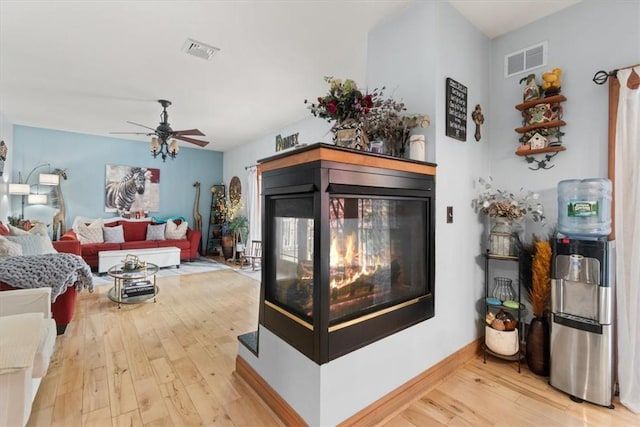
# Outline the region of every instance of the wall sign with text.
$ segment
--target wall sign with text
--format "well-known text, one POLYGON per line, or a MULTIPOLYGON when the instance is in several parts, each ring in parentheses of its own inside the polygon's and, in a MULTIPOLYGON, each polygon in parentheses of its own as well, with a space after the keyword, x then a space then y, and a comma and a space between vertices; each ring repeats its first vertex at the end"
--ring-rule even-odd
POLYGON ((280 134, 276 136, 276 143, 275 150, 276 152, 284 150, 298 145, 298 139, 299 133, 296 133, 283 138, 280 134))
POLYGON ((466 86, 450 78, 446 78, 446 135, 461 141, 466 141, 467 113, 467 92, 468 90, 466 86))

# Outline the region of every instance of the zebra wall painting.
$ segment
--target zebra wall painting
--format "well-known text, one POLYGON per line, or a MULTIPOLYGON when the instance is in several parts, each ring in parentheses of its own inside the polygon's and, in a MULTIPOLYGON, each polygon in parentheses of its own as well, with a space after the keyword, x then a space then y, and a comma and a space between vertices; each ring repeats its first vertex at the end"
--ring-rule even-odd
POLYGON ((106 165, 105 206, 105 212, 137 212, 141 211, 154 212, 159 211, 159 199, 160 169, 114 165, 106 165))

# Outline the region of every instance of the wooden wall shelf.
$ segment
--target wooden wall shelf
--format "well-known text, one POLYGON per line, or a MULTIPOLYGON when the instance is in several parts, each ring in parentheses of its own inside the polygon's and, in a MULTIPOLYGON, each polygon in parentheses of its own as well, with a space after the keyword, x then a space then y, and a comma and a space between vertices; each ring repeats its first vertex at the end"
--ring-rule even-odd
POLYGON ((566 101, 566 96, 558 94, 560 95, 556 95, 544 98, 540 98, 522 103, 515 106, 516 110, 522 111, 540 104, 546 104, 557 103, 566 101))
MULTIPOLYGON (((531 124, 517 128, 514 130, 524 136, 519 140, 522 142, 527 139, 531 140, 531 132, 541 129, 550 129, 559 128, 554 132, 547 132, 548 135, 546 144, 551 143, 560 145, 553 145, 538 149, 519 150, 514 153, 518 156, 525 157, 527 163, 535 165, 528 168, 532 170, 549 169, 555 166, 549 163, 559 152, 567 150, 562 144, 562 136, 565 134, 558 129, 567 124, 562 120, 553 120, 547 122, 531 124), (541 160, 536 159, 534 155, 545 154, 541 160)), ((526 124, 526 120, 530 119, 525 111, 542 104, 555 104, 561 114, 561 107, 556 104, 566 101, 566 96, 559 94, 557 95, 540 98, 522 103, 515 106, 516 109, 521 112, 525 120, 522 124, 526 124)))
POLYGON ((539 123, 523 127, 516 128, 515 131, 522 134, 538 129, 544 129, 565 126, 567 123, 562 120, 554 120, 549 122, 539 123))
POLYGON ((537 154, 565 151, 567 149, 563 146, 549 146, 551 147, 540 148, 542 149, 516 151, 515 154, 519 156, 527 156, 537 154))

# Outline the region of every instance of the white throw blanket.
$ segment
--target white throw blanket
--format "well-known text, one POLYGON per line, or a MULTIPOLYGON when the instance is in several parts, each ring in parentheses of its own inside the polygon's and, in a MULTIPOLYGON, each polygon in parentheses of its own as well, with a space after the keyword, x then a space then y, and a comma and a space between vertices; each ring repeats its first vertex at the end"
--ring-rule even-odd
POLYGON ((7 257, 0 258, 0 281, 16 288, 30 288, 51 287, 51 301, 55 302, 56 298, 67 291, 67 287, 75 285, 77 291, 87 288, 92 293, 94 289, 93 278, 90 267, 79 255, 65 253, 55 253, 42 255, 7 257))

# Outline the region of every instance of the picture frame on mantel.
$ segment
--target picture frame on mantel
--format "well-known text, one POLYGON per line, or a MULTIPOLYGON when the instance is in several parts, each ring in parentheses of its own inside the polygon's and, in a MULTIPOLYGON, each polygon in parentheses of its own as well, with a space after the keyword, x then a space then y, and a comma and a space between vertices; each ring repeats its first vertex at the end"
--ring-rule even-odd
POLYGON ((445 116, 446 120, 446 136, 465 142, 467 131, 467 95, 468 91, 467 87, 451 78, 446 78, 446 94, 445 98, 446 104, 446 112, 445 116))

